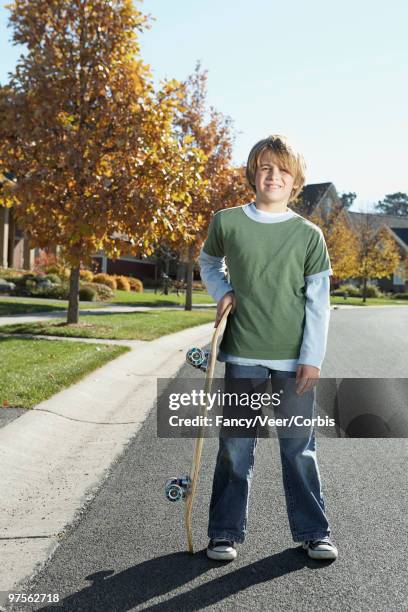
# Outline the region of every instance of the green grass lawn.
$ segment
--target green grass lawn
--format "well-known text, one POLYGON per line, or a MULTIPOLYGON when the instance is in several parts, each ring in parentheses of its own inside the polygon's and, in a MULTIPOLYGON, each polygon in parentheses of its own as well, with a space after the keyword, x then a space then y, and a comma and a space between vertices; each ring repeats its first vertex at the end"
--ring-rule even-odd
POLYGON ((42 334, 46 335, 110 339, 127 339, 152 340, 161 336, 182 330, 186 328, 215 321, 215 310, 204 311, 162 310, 154 311, 127 313, 91 314, 80 316, 79 323, 68 325, 64 322, 58 320, 4 325, 0 327, 0 332, 9 333, 42 334))
MULTIPOLYGON (((155 294, 150 290, 140 293, 116 290, 114 296, 110 301, 102 302, 79 302, 80 309, 96 309, 105 307, 106 305, 147 306, 163 306, 184 305, 186 298, 182 295, 178 296, 174 293, 167 295, 155 294)), ((60 310, 66 310, 68 306, 68 300, 61 300, 37 298, 7 297, 3 296, 0 299, 0 316, 10 316, 22 314, 28 314, 60 310)), ((206 292, 193 292, 193 304, 210 304, 215 302, 206 292)))
POLYGON ((6 401, 9 407, 17 407, 30 408, 79 380, 87 374, 123 353, 128 351, 130 347, 54 340, 13 338, 0 338, 0 361, 1 365, 0 388, 0 410, 6 401))
POLYGON ((338 296, 331 296, 331 305, 343 304, 350 305, 366 306, 389 305, 402 305, 408 306, 408 300, 393 299, 385 298, 367 298, 365 304, 362 300, 362 298, 350 297, 346 299, 342 297, 338 296))
MULTIPOLYGON (((115 296, 109 303, 126 305, 149 306, 184 305, 185 301, 185 295, 177 296, 174 292, 167 295, 157 293, 155 294, 153 290, 146 290, 142 293, 128 292, 120 290, 115 291, 115 296)), ((210 304, 214 303, 213 298, 207 293, 203 291, 194 291, 192 298, 193 304, 210 304)))

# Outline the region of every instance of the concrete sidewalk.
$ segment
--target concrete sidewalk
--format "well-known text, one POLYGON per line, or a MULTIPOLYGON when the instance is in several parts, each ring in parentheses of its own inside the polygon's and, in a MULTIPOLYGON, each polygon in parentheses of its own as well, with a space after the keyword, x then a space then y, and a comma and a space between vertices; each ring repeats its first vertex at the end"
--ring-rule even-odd
POLYGON ((83 506, 92 499, 111 466, 137 432, 156 400, 156 378, 172 378, 185 361, 185 351, 193 345, 203 346, 209 343, 214 323, 210 323, 165 336, 150 342, 140 342, 130 351, 91 373, 78 383, 58 393, 0 429, 0 474, 2 509, 0 516, 0 527, 2 570, 0 580, 0 591, 10 590, 34 573, 54 551, 65 527, 79 517, 83 506))

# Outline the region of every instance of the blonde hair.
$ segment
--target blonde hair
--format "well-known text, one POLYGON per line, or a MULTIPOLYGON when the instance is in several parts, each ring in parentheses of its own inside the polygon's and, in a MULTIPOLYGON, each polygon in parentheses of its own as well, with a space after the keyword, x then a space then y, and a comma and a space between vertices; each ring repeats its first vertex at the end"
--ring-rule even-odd
POLYGON ((293 189, 289 199, 294 201, 301 191, 305 183, 306 164, 302 155, 293 148, 289 143, 287 137, 282 135, 274 134, 256 143, 252 148, 249 154, 246 169, 246 177, 249 184, 256 194, 255 180, 256 172, 258 167, 260 157, 263 151, 267 150, 271 152, 275 161, 294 177, 294 183, 299 186, 293 189))

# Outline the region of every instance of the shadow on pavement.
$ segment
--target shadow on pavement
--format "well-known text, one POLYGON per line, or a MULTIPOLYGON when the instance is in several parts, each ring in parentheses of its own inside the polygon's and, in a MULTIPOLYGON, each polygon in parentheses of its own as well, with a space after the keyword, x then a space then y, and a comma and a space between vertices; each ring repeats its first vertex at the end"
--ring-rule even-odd
POLYGON ((218 563, 207 558, 204 549, 192 556, 187 552, 172 554, 149 560, 115 575, 113 569, 100 571, 85 578, 93 583, 80 591, 61 600, 58 605, 52 605, 36 609, 50 612, 62 610, 69 612, 104 610, 115 612, 130 610, 147 603, 151 599, 168 595, 163 602, 142 608, 146 610, 199 610, 215 604, 254 585, 274 579, 306 567, 312 569, 323 568, 332 562, 319 562, 308 558, 299 545, 234 570, 234 565, 218 563), (192 588, 187 592, 170 597, 171 591, 184 586, 205 573, 216 568, 222 571, 231 566, 231 571, 192 588))

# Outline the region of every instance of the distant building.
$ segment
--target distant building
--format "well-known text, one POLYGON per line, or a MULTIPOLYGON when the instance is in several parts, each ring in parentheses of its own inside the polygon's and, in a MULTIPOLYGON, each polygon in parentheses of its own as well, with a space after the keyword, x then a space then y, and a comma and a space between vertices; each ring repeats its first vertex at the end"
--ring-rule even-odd
POLYGON ((9 268, 32 269, 34 263, 34 259, 40 250, 30 248, 27 241, 24 236, 24 232, 17 225, 14 219, 13 208, 7 208, 0 206, 0 267, 9 268))
MULTIPOLYGON (((408 217, 404 217, 395 215, 375 214, 370 214, 370 222, 377 228, 385 227, 392 237, 396 242, 398 246, 398 250, 402 259, 408 255, 408 217)), ((384 291, 401 292, 408 290, 408 280, 402 265, 400 265, 393 274, 388 277, 376 279, 376 283, 380 289, 384 291)), ((353 226, 357 229, 359 225, 365 222, 366 213, 351 212, 347 212, 353 226)))
MULTIPOLYGON (((303 190, 301 196, 300 209, 304 214, 309 215, 313 213, 316 209, 320 209, 324 213, 325 211, 330 212, 332 206, 341 202, 333 183, 319 183, 306 185, 303 190)), ((370 213, 370 220, 376 228, 384 227, 396 241, 401 258, 408 256, 408 217, 404 216, 370 213)), ((401 292, 408 290, 408 280, 401 264, 393 274, 386 278, 374 279, 379 288, 384 291, 401 292)), ((360 224, 365 221, 366 213, 352 212, 344 208, 345 218, 352 230, 357 231, 360 224)))

